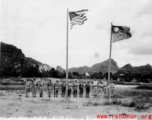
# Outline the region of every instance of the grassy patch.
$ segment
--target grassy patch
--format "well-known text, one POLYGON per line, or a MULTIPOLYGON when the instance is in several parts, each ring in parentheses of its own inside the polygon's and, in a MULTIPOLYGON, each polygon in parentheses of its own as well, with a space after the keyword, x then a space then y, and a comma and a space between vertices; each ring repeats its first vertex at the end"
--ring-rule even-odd
POLYGON ((127 107, 135 107, 136 103, 136 102, 131 99, 124 99, 121 101, 121 105, 127 107))
POLYGON ((63 108, 65 109, 78 109, 78 106, 76 105, 68 105, 63 108))
POLYGON ((152 90, 152 84, 142 84, 144 85, 140 85, 135 88, 137 89, 143 89, 152 90))
POLYGON ((0 85, 0 90, 21 90, 25 89, 25 86, 23 85, 0 85))
POLYGON ((83 106, 99 106, 103 105, 103 102, 95 101, 89 101, 85 103, 84 102, 83 106))
POLYGON ((150 103, 138 103, 137 105, 136 103, 135 110, 139 111, 144 110, 150 109, 148 108, 152 106, 151 105, 150 103))
POLYGON ((0 96, 5 96, 5 94, 1 92, 0 91, 0 96))
POLYGON ((113 99, 113 104, 116 105, 121 105, 121 100, 119 99, 113 99))

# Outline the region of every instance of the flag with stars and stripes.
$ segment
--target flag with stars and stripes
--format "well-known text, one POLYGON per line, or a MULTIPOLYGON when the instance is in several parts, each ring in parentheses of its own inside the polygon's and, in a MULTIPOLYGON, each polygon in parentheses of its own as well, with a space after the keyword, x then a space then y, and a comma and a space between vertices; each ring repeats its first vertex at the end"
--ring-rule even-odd
POLYGON ((83 22, 87 20, 86 15, 85 15, 88 10, 84 10, 86 9, 78 11, 73 12, 69 12, 70 19, 71 25, 71 30, 73 27, 73 25, 81 25, 85 23, 83 22))

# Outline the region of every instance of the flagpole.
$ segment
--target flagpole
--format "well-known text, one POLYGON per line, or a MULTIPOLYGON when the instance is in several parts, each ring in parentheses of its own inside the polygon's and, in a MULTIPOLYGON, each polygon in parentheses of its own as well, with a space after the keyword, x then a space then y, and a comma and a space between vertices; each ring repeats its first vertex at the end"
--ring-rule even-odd
POLYGON ((67 36, 66 49, 66 99, 68 96, 68 7, 67 9, 67 36))
POLYGON ((110 78, 111 64, 111 59, 112 45, 112 22, 111 24, 111 29, 109 30, 111 30, 110 43, 110 47, 109 60, 108 73, 108 85, 107 83, 108 87, 108 92, 107 90, 108 96, 107 96, 109 101, 110 97, 110 78))

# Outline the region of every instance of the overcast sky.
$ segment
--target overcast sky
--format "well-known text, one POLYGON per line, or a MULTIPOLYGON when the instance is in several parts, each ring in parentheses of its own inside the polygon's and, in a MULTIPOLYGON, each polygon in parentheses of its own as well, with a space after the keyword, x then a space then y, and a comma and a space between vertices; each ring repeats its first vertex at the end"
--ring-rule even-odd
POLYGON ((112 50, 112 57, 117 63, 119 67, 121 67, 128 63, 132 64, 134 66, 144 65, 148 63, 152 65, 152 0, 0 0, 1 4, 0 14, 1 22, 1 31, 0 40, 6 43, 15 45, 22 50, 26 57, 30 57, 37 60, 56 68, 57 64, 58 65, 64 68, 66 67, 66 25, 67 7, 71 11, 75 11, 83 9, 89 9, 86 15, 88 19, 83 25, 75 25, 72 30, 69 30, 69 67, 78 67, 86 65, 91 66, 96 63, 99 63, 109 58, 110 34, 110 28, 111 22, 115 25, 127 26, 131 28, 132 38, 128 39, 118 42, 113 43, 112 50))

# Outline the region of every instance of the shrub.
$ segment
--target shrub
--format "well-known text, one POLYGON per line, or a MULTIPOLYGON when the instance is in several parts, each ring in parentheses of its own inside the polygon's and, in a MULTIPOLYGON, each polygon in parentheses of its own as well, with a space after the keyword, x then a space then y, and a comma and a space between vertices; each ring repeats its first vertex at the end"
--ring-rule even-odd
POLYGON ((139 111, 149 109, 150 105, 151 104, 145 103, 140 104, 142 103, 138 104, 135 106, 135 110, 139 111))
POLYGON ((108 101, 108 100, 104 102, 103 101, 103 105, 112 105, 113 103, 113 101, 108 101))
POLYGON ((124 99, 126 100, 122 100, 121 105, 127 107, 134 107, 135 106, 135 102, 131 99, 124 99))
POLYGON ((120 105, 121 104, 121 100, 117 99, 113 99, 113 104, 116 105, 120 105))

